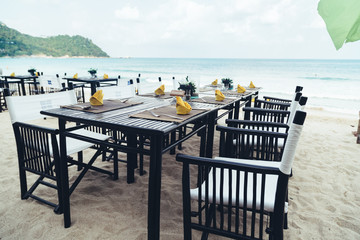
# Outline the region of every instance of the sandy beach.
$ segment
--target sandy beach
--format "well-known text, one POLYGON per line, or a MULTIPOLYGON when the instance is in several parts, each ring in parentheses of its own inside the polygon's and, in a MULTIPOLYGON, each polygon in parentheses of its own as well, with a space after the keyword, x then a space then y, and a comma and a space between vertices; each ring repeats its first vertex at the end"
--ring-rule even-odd
MULTIPOLYGON (((71 197, 71 206, 72 226, 66 230, 63 226, 63 215, 55 215, 51 208, 30 199, 21 201, 20 193, 16 147, 8 111, 0 113, 0 161, 1 165, 0 180, 0 239, 117 239, 138 240, 147 239, 147 190, 148 174, 141 176, 136 172, 134 184, 126 184, 126 169, 124 164, 119 164, 120 178, 116 181, 96 172, 88 172, 71 197)), ((286 239, 360 239, 360 144, 356 144, 356 139, 351 132, 357 130, 358 117, 326 112, 320 109, 307 109, 308 115, 298 147, 289 186, 289 229, 284 230, 286 239)), ((163 160, 161 207, 161 239, 183 239, 182 220, 181 164, 175 161, 175 155, 165 154, 163 160)), ((196 136, 183 144, 183 154, 198 154, 199 140, 196 136)), ((56 119, 41 120, 41 124, 56 127, 56 119)), ((103 162, 99 159, 96 164, 112 169, 111 163, 103 162)), ((52 196, 55 192, 42 189, 44 195, 52 196)), ((145 158, 145 169, 148 170, 148 162, 145 158)), ((78 173, 72 168, 71 176, 78 173)), ((209 239, 220 239, 212 235, 209 239)), ((200 235, 194 233, 194 240, 200 235)), ((218 145, 217 137, 214 145, 218 145)))

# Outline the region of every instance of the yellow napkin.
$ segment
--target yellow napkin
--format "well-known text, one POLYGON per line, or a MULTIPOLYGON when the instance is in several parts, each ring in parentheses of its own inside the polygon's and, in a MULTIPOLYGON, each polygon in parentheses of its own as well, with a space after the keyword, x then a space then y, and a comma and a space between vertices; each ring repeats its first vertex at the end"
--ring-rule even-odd
POLYGON ((237 92, 239 93, 243 93, 247 90, 245 88, 238 84, 237 88, 237 92))
POLYGON ((11 77, 15 77, 15 73, 14 72, 10 74, 11 77))
POLYGON ((183 101, 181 97, 177 96, 176 95, 177 103, 176 101, 176 106, 177 114, 183 115, 188 114, 189 114, 192 109, 190 105, 185 101, 183 101))
POLYGON ((251 80, 249 87, 252 88, 256 88, 252 81, 251 80))
POLYGON ((222 101, 226 98, 225 97, 221 91, 220 90, 216 90, 215 93, 215 100, 218 101, 222 101))
POLYGON ((99 106, 103 105, 103 99, 104 93, 103 95, 102 90, 98 90, 94 95, 90 97, 90 101, 91 105, 95 106, 99 106))
POLYGON ((78 77, 78 73, 77 73, 72 77, 75 79, 79 78, 78 77))
POLYGON ((155 94, 158 95, 164 95, 165 94, 164 90, 165 92, 165 88, 164 84, 162 85, 158 88, 155 90, 155 94))
POLYGON ((104 74, 103 78, 106 79, 108 79, 109 78, 107 74, 104 74))
POLYGON ((218 79, 214 80, 211 84, 215 86, 218 84, 218 79))

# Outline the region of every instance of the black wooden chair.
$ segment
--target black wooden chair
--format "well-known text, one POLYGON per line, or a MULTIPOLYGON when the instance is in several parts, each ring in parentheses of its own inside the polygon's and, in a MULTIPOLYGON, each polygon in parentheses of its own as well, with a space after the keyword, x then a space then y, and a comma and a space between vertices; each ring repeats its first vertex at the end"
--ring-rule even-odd
POLYGON ((244 110, 250 116, 250 119, 246 120, 228 119, 226 120, 227 126, 240 128, 260 130, 265 131, 269 131, 286 133, 288 130, 292 121, 297 110, 304 110, 308 98, 304 96, 301 96, 301 93, 298 93, 289 110, 276 110, 272 109, 252 108, 244 108, 244 110))
MULTIPOLYGON (((25 122, 41 118, 40 110, 44 109, 48 109, 70 104, 77 103, 74 91, 62 92, 28 96, 10 96, 6 98, 11 119, 13 126, 17 147, 20 178, 21 198, 26 199, 30 197, 55 208, 54 210, 58 213, 58 202, 61 201, 61 190, 60 186, 61 178, 59 174, 59 164, 60 158, 59 153, 58 130, 27 123, 25 122), (50 198, 50 200, 46 200, 39 195, 45 195, 46 191, 39 190, 36 194, 34 193, 40 184, 57 190, 58 199, 50 198), (38 175, 37 180, 28 185, 28 183, 35 178, 26 175, 38 175)), ((90 169, 107 174, 116 179, 115 171, 118 164, 114 164, 114 173, 97 167, 93 166, 94 161, 107 149, 103 147, 97 147, 93 156, 87 163, 84 163, 82 157, 82 151, 91 148, 95 144, 68 137, 67 138, 67 157, 68 165, 78 165, 78 170, 82 170, 70 188, 70 194, 72 193, 86 172, 90 169), (78 159, 74 160, 74 154, 78 154, 78 159)), ((85 138, 96 139, 100 141, 107 141, 110 137, 106 135, 82 129, 85 126, 74 126, 71 132, 81 135, 85 138)))
POLYGON ((207 239, 209 234, 213 234, 235 239, 264 239, 268 233, 268 239, 283 239, 284 215, 287 210, 286 198, 288 181, 297 145, 306 115, 305 112, 298 111, 290 128, 287 142, 281 162, 257 161, 229 158, 218 158, 212 159, 178 154, 176 160, 183 163, 183 177, 182 181, 183 191, 183 209, 184 239, 188 240, 192 239, 192 229, 202 231, 202 239, 207 239))
MULTIPOLYGON (((273 97, 267 96, 263 96, 263 99, 266 101, 274 102, 283 103, 290 103, 294 100, 292 99, 288 99, 273 97)), ((303 88, 302 86, 296 86, 295 91, 295 93, 300 92, 302 92, 303 88)))

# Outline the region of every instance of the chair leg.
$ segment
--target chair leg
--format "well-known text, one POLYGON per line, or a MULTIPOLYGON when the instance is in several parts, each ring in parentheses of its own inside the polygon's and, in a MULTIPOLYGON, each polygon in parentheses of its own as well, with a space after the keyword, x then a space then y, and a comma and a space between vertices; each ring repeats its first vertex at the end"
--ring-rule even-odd
MULTIPOLYGON (((78 154, 78 161, 79 163, 83 163, 83 152, 78 152, 77 156, 78 154)), ((77 168, 78 171, 82 170, 82 166, 79 164, 77 168)))
MULTIPOLYGON (((209 209, 208 215, 206 219, 205 225, 208 227, 210 226, 212 221, 214 220, 214 216, 216 213, 216 208, 215 204, 211 204, 211 205, 209 209)), ((203 231, 202 235, 201 240, 207 240, 209 235, 209 233, 205 231, 203 231)))
POLYGON ((21 167, 20 166, 19 173, 20 181, 21 195, 21 199, 26 199, 28 198, 27 193, 27 185, 26 174, 25 170, 21 167))
POLYGON ((113 176, 113 180, 117 180, 119 176, 118 171, 118 161, 119 163, 118 157, 118 153, 116 149, 114 149, 113 152, 113 165, 114 169, 113 171, 114 175, 113 176))

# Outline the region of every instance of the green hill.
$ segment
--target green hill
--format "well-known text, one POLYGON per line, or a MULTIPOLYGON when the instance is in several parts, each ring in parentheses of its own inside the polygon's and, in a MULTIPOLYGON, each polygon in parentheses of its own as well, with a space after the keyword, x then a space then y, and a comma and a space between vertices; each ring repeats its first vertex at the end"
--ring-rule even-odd
POLYGON ((105 57, 110 57, 96 45, 91 40, 78 35, 74 36, 62 35, 51 37, 41 38, 43 37, 35 37, 25 34, 23 34, 14 29, 8 27, 4 24, 0 22, 0 57, 10 56, 11 57, 29 55, 27 56, 36 55, 43 55, 57 57, 65 56, 67 55, 71 57, 80 56, 105 57))

